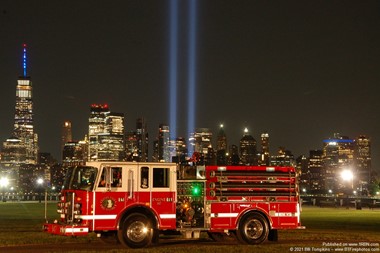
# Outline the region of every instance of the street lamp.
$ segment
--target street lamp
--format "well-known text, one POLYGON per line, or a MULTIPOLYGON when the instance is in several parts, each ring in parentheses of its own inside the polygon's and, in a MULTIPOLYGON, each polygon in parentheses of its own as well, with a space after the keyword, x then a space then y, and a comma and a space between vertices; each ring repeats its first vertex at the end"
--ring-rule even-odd
MULTIPOLYGON (((341 177, 343 180, 344 181, 351 182, 351 191, 353 191, 353 178, 354 178, 353 174, 351 170, 343 170, 341 173, 341 177)), ((347 192, 347 210, 349 207, 349 198, 348 200, 349 196, 347 192)))
POLYGON ((9 185, 9 181, 8 178, 4 177, 0 178, 0 187, 4 189, 3 192, 2 201, 5 202, 6 202, 5 195, 5 188, 9 185))
POLYGON ((7 187, 9 185, 9 181, 8 178, 2 177, 0 180, 0 187, 7 187))
POLYGON ((349 181, 347 182, 351 181, 351 187, 353 190, 353 179, 354 177, 352 171, 348 170, 343 170, 341 173, 341 178, 345 181, 349 181))
POLYGON ((42 178, 38 178, 37 180, 37 184, 40 185, 42 185, 44 181, 42 178))
MULTIPOLYGON (((43 178, 38 178, 37 180, 37 184, 42 188, 39 191, 39 203, 41 203, 41 190, 44 185, 44 183, 45 183, 43 178)), ((47 185, 45 185, 45 202, 44 200, 45 208, 45 219, 47 223, 47 185)))
POLYGON ((37 179, 38 189, 39 187, 38 191, 39 203, 41 203, 41 191, 44 181, 42 178, 39 178, 37 179))

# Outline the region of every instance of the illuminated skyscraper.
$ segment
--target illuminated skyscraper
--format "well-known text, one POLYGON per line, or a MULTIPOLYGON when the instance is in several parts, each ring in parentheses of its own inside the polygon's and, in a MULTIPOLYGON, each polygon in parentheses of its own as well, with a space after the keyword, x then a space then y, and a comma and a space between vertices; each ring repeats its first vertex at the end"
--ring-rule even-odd
POLYGON ((238 165, 240 164, 239 149, 237 145, 231 145, 229 148, 229 154, 227 158, 228 158, 228 161, 227 161, 229 165, 238 165))
POLYGON ((172 162, 181 163, 185 161, 188 154, 187 146, 186 143, 186 139, 182 137, 179 137, 174 140, 170 140, 169 144, 170 160, 172 162))
POLYGON ((12 137, 10 138, 4 143, 2 152, 3 154, 2 160, 12 164, 37 164, 38 146, 38 135, 34 132, 33 111, 32 86, 31 78, 27 74, 27 66, 26 43, 23 46, 23 75, 18 78, 16 90, 16 99, 14 121, 14 128, 12 137))
POLYGON ((106 123, 106 118, 109 114, 110 112, 109 108, 107 104, 92 104, 90 108, 89 129, 89 151, 88 153, 89 157, 89 161, 97 161, 98 157, 99 143, 99 135, 105 133, 106 123))
POLYGON ((224 131, 224 125, 222 124, 221 123, 217 137, 217 142, 216 161, 217 165, 227 165, 227 137, 224 131))
POLYGON ((79 141, 81 142, 75 141, 70 141, 65 143, 62 154, 63 160, 62 158, 62 163, 64 167, 74 166, 81 165, 85 164, 85 163, 87 159, 87 149, 86 151, 87 146, 85 141, 79 141))
POLYGON ((148 160, 148 136, 147 125, 144 118, 138 118, 136 122, 137 145, 138 153, 138 161, 143 162, 149 161, 148 160))
POLYGON ((321 193, 321 191, 325 188, 324 184, 323 155, 323 151, 321 150, 310 150, 309 155, 307 173, 302 172, 301 178, 306 180, 307 182, 308 189, 312 192, 321 193))
POLYGON ((358 190, 368 190, 367 187, 370 182, 371 178, 371 143, 370 139, 366 136, 364 135, 360 135, 355 139, 354 160, 354 165, 357 176, 357 182, 360 189, 358 190))
POLYGON ((269 134, 267 133, 262 133, 261 136, 261 150, 260 165, 269 165, 270 163, 269 143, 269 134))
POLYGON ((271 156, 270 161, 270 165, 273 166, 295 166, 295 162, 294 157, 291 151, 286 149, 285 147, 279 147, 278 151, 276 155, 271 156))
POLYGON ((137 135, 136 131, 130 131, 128 132, 127 132, 125 137, 126 145, 126 160, 129 161, 139 161, 139 155, 137 143, 137 135))
POLYGON ((110 112, 106 117, 105 121, 106 121, 104 133, 99 134, 98 137, 99 144, 98 149, 98 161, 123 161, 125 158, 125 151, 124 128, 124 113, 118 113, 110 112))
POLYGON ((240 159, 242 164, 245 165, 257 165, 257 156, 256 158, 257 152, 256 145, 256 141, 249 133, 247 128, 244 129, 244 134, 241 140, 240 141, 240 150, 239 148, 240 154, 240 159))
POLYGON ((169 141, 170 136, 169 126, 164 124, 160 124, 159 126, 158 143, 158 161, 165 162, 170 162, 170 158, 169 141))
POLYGON ((217 137, 217 150, 227 150, 227 137, 224 130, 224 125, 222 124, 221 123, 217 137))
POLYGON ((121 161, 125 159, 125 151, 124 128, 124 114, 111 112, 107 104, 93 104, 91 107, 91 114, 89 120, 89 161, 121 161))
POLYGON ((194 152, 197 152, 201 154, 207 154, 209 146, 210 147, 212 147, 212 134, 209 128, 197 128, 191 137, 191 145, 193 145, 194 149, 193 148, 194 152))
POLYGON ((194 133, 192 133, 189 141, 190 145, 188 152, 190 156, 194 152, 198 153, 203 161, 204 164, 209 164, 209 160, 208 162, 207 159, 210 155, 209 153, 212 148, 212 132, 207 128, 196 128, 194 133), (192 150, 192 152, 189 151, 192 150))
MULTIPOLYGON (((72 141, 72 133, 71 122, 69 121, 65 121, 63 124, 62 128, 61 145, 61 154, 63 154, 63 151, 65 144, 72 141)), ((61 158, 64 159, 64 156, 61 158)))
POLYGON ((340 177, 342 171, 348 169, 353 171, 354 153, 354 141, 348 137, 342 136, 338 133, 334 133, 334 138, 330 138, 322 141, 324 145, 323 150, 323 167, 324 171, 323 176, 326 191, 330 190, 335 191, 345 187, 347 187, 340 177))

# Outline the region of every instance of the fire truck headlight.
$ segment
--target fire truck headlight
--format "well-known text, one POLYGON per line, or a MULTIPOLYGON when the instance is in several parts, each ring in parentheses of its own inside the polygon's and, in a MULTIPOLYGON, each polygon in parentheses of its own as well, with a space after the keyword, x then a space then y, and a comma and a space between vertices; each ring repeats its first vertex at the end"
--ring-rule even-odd
POLYGON ((148 228, 144 227, 142 230, 142 231, 145 235, 148 231, 148 228))

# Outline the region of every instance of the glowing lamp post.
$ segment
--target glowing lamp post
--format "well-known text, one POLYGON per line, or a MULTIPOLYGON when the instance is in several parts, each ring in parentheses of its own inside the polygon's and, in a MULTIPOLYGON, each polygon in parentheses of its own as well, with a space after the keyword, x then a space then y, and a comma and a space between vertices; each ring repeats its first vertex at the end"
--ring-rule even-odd
POLYGON ((354 179, 352 171, 348 170, 345 170, 341 172, 341 177, 343 180, 344 181, 351 182, 351 187, 353 190, 353 177, 354 179))
POLYGON ((44 181, 42 180, 44 179, 41 178, 37 179, 37 183, 38 185, 42 185, 44 181))
POLYGON ((0 187, 7 187, 9 184, 9 180, 6 178, 4 177, 0 179, 0 187))
POLYGON ((37 184, 39 189, 38 193, 39 191, 39 203, 41 203, 41 189, 43 185, 44 181, 42 178, 38 178, 37 180, 37 184))
POLYGON ((6 178, 4 177, 0 179, 0 186, 3 190, 3 194, 2 199, 3 202, 6 202, 5 193, 5 189, 9 184, 9 180, 6 178))
POLYGON ((37 183, 40 189, 39 192, 39 203, 41 203, 41 190, 43 186, 46 186, 44 187, 45 189, 45 202, 44 200, 45 208, 45 219, 47 222, 47 185, 44 185, 44 183, 45 183, 44 179, 40 178, 38 178, 37 181, 37 183))
MULTIPOLYGON (((341 178, 344 180, 342 181, 351 182, 351 191, 353 191, 353 179, 354 177, 352 171, 348 170, 343 170, 341 173, 341 178)), ((349 204, 348 195, 347 193, 347 209, 349 208, 349 204)))

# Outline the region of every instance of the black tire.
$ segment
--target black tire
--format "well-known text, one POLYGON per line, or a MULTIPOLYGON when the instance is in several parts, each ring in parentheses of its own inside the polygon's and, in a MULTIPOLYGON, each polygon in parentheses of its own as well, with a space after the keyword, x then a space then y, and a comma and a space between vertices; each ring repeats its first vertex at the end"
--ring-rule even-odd
POLYGON ((157 229, 153 229, 152 243, 155 244, 159 244, 159 239, 160 231, 157 229))
POLYGON ((103 243, 110 244, 118 244, 120 243, 117 236, 116 232, 101 232, 101 236, 100 239, 103 243))
POLYGON ((264 216, 258 213, 252 213, 247 215, 242 218, 239 224, 239 227, 237 231, 237 237, 239 241, 245 244, 259 244, 263 242, 268 238, 269 230, 269 226, 267 221, 264 216))
POLYGON ((278 230, 276 229, 272 229, 269 231, 268 240, 268 241, 272 241, 277 242, 278 240, 278 230))
POLYGON ((125 219, 121 225, 121 229, 118 232, 117 236, 119 240, 124 246, 132 248, 141 248, 149 246, 151 244, 153 235, 153 230, 151 221, 143 214, 136 213, 130 215, 125 219))

